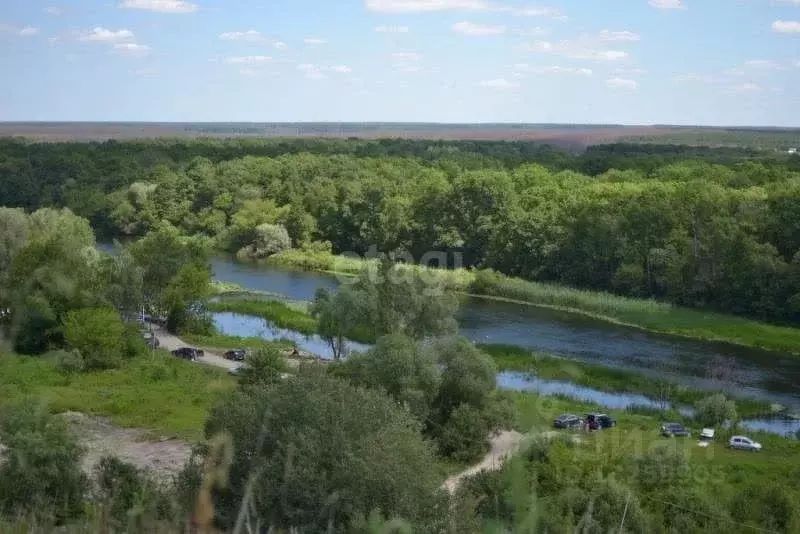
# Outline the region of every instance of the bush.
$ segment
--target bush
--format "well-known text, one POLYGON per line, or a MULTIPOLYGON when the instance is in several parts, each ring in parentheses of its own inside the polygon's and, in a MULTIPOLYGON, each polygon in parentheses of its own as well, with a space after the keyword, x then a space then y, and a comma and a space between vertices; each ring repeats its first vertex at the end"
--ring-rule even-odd
POLYGON ((701 424, 705 426, 718 427, 722 426, 728 421, 736 422, 737 414, 736 404, 733 400, 729 400, 724 394, 720 393, 701 400, 696 405, 695 419, 701 424))
POLYGON ((60 372, 67 374, 80 373, 86 369, 86 364, 79 350, 65 351, 67 350, 58 350, 47 354, 46 357, 52 361, 60 372))
POLYGON ((635 463, 636 475, 639 484, 643 489, 650 490, 660 487, 672 486, 688 475, 689 471, 689 465, 685 453, 675 450, 671 447, 659 447, 637 459, 635 463))
POLYGON ((81 352, 87 370, 105 369, 118 367, 122 363, 124 351, 126 344, 125 337, 126 331, 119 315, 116 311, 110 308, 86 308, 68 312, 65 318, 63 326, 64 336, 68 346, 81 352))
POLYGON ((489 430, 484 414, 478 409, 468 404, 461 404, 452 413, 450 417, 437 434, 437 440, 440 452, 444 456, 449 457, 458 462, 470 462, 479 458, 488 450, 488 443, 487 438, 489 430))
POLYGON ((241 371, 239 384, 243 387, 252 386, 265 386, 276 382, 280 380, 282 374, 286 372, 287 366, 284 358, 280 351, 274 347, 267 347, 250 354, 246 357, 244 366, 241 371))
POLYGON ((31 402, 25 402, 5 409, 0 415, 0 440, 6 448, 0 457, 0 510, 6 514, 53 518, 57 522, 79 516, 82 511, 82 499, 88 483, 81 469, 82 449, 64 421, 49 414, 43 405, 31 402))

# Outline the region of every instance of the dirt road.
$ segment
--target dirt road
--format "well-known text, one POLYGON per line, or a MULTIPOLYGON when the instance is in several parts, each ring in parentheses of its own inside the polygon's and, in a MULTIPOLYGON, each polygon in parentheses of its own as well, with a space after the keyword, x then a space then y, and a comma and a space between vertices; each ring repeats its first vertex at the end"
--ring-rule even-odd
MULTIPOLYGON (((482 471, 492 471, 500 469, 504 461, 514 454, 518 451, 522 441, 527 436, 514 431, 502 431, 491 439, 491 450, 480 462, 461 472, 448 478, 442 486, 451 493, 456 490, 464 479, 474 475, 482 471)), ((548 431, 536 435, 549 439, 553 439, 561 433, 555 431, 548 431)), ((580 443, 581 439, 573 434, 573 438, 576 443, 580 443)))
MULTIPOLYGON (((176 350, 183 347, 192 347, 194 346, 184 341, 160 327, 154 326, 153 331, 159 341, 160 347, 169 351, 176 350)), ((227 360, 220 354, 216 352, 203 349, 205 354, 198 361, 205 364, 220 367, 227 369, 234 369, 240 366, 240 362, 227 360)))
POLYGON ((483 471, 491 471, 499 469, 504 461, 506 459, 517 451, 524 435, 514 431, 505 431, 500 433, 491 439, 491 450, 479 463, 457 474, 450 477, 445 481, 444 486, 451 493, 457 489, 463 479, 471 476, 483 471))

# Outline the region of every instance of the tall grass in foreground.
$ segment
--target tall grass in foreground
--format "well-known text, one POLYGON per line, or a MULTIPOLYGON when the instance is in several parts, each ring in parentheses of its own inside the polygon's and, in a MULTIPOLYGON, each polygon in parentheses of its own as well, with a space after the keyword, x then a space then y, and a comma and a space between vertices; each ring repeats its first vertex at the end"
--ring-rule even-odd
MULTIPOLYGON (((432 283, 442 284, 449 289, 483 297, 553 308, 585 315, 602 320, 661 333, 712 341, 717 341, 792 353, 800 355, 800 329, 773 325, 730 315, 679 307, 650 299, 628 298, 604 292, 589 291, 509 277, 492 271, 480 271, 460 269, 449 270, 410 265, 400 267, 407 272, 417 274, 432 283)), ((270 257, 268 264, 349 275, 355 275, 376 263, 375 261, 300 250, 290 250, 270 257)))

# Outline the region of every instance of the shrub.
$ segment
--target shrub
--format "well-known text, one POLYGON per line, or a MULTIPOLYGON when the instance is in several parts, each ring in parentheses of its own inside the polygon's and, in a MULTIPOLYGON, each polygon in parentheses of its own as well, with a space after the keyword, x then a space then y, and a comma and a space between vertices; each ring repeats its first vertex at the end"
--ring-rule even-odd
POLYGON ((59 350, 48 353, 47 358, 53 361, 59 371, 66 374, 79 373, 86 369, 86 364, 84 359, 79 350, 65 351, 67 350, 59 350))
POLYGON ((0 509, 6 514, 52 517, 57 522, 80 515, 82 511, 82 499, 87 486, 87 480, 81 470, 82 449, 63 421, 49 414, 45 406, 38 403, 26 402, 6 408, 0 415, 0 440, 6 447, 0 458, 0 509))
POLYGON ((729 400, 724 394, 720 393, 701 400, 696 405, 695 419, 704 426, 713 426, 717 427, 722 426, 728 421, 736 421, 737 417, 737 413, 736 404, 733 400, 729 400))
POLYGON ((110 308, 86 308, 72 311, 67 313, 63 326, 64 336, 68 346, 80 352, 84 359, 86 370, 116 368, 122 363, 124 349, 126 345, 125 340, 125 327, 118 313, 110 308))
POLYGON ((487 437, 489 430, 484 414, 478 409, 468 404, 460 404, 452 413, 447 421, 436 435, 439 448, 441 454, 459 462, 469 462, 479 458, 487 451, 488 447, 487 437))

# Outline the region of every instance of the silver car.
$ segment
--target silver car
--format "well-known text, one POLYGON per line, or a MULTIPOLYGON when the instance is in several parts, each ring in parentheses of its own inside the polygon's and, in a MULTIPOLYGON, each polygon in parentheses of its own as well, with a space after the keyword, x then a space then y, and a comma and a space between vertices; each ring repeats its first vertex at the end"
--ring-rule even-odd
POLYGON ((758 451, 762 450, 762 445, 747 437, 743 436, 732 436, 729 442, 729 447, 733 449, 743 450, 758 451))

